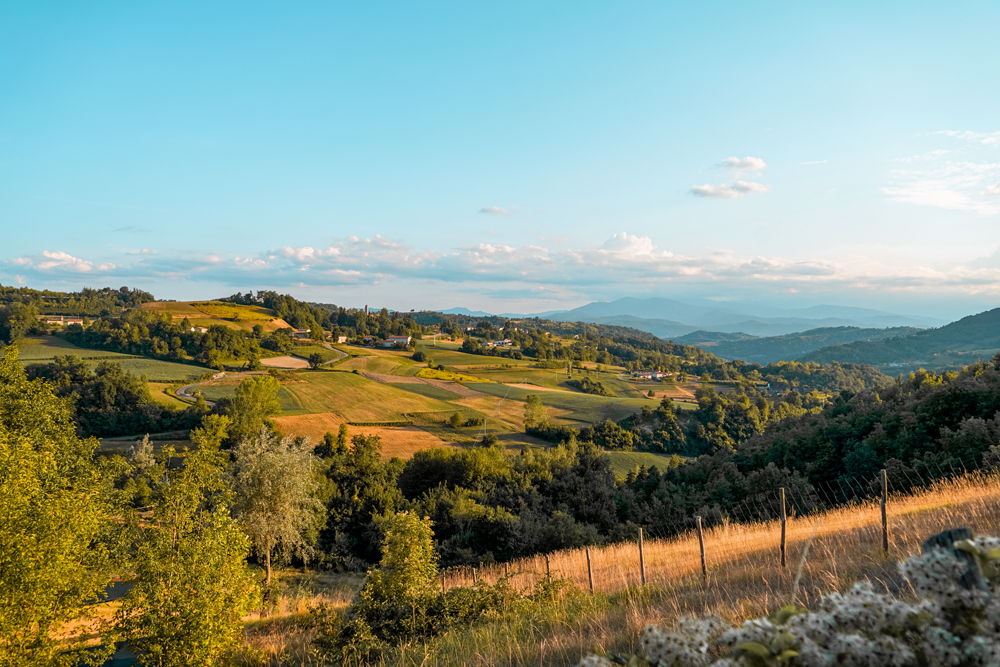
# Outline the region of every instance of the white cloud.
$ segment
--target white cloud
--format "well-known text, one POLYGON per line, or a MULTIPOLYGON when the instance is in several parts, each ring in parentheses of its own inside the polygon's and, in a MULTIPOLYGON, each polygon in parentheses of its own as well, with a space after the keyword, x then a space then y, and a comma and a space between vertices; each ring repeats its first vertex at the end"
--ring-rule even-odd
POLYGON ((142 250, 141 248, 140 254, 142 254, 146 255, 151 254, 151 250, 147 248, 143 248, 142 250))
POLYGON ((507 209, 495 206, 490 206, 479 209, 479 213, 493 215, 509 215, 507 209))
POLYGON ((41 254, 46 260, 38 262, 34 265, 40 270, 47 271, 53 269, 61 269, 69 271, 85 273, 91 271, 93 267, 93 262, 80 259, 61 251, 52 252, 44 250, 41 254))
POLYGON ((893 201, 953 210, 961 210, 990 215, 1000 212, 1000 204, 981 198, 993 194, 994 185, 1000 177, 1000 163, 982 163, 945 161, 936 163, 923 170, 894 170, 891 174, 894 183, 880 189, 893 201))
POLYGON ((723 184, 715 186, 708 184, 698 186, 694 186, 690 189, 690 193, 701 197, 734 199, 741 198, 747 194, 764 193, 768 191, 770 187, 769 185, 739 180, 732 185, 727 185, 723 184))
POLYGON ((985 196, 1000 196, 1000 182, 992 185, 988 185, 981 194, 985 196))
POLYGON ((760 171, 768 167, 762 158, 750 157, 749 156, 744 158, 730 157, 722 161, 721 165, 725 168, 742 171, 760 171))
POLYGON ((955 138, 962 139, 987 146, 1000 146, 1000 132, 985 132, 963 131, 955 131, 949 130, 947 131, 941 131, 934 133, 955 138))
POLYGON ((714 295, 738 290, 764 292, 893 292, 983 293, 1000 296, 1000 264, 968 262, 957 267, 960 257, 943 262, 912 257, 903 262, 865 244, 821 259, 803 261, 786 257, 751 255, 723 248, 685 255, 659 245, 650 236, 622 231, 597 244, 573 245, 479 243, 435 252, 422 250, 378 235, 368 239, 355 236, 335 240, 329 246, 290 246, 222 260, 216 255, 163 257, 162 253, 146 256, 129 255, 130 265, 91 262, 63 253, 52 252, 1 261, 12 267, 32 285, 48 281, 62 271, 64 284, 77 283, 79 274, 113 276, 123 284, 146 280, 220 284, 240 289, 252 284, 271 289, 350 287, 354 289, 398 289, 400 297, 417 289, 458 290, 484 295, 533 293, 543 289, 562 298, 629 293, 647 293, 666 288, 695 288, 714 295))

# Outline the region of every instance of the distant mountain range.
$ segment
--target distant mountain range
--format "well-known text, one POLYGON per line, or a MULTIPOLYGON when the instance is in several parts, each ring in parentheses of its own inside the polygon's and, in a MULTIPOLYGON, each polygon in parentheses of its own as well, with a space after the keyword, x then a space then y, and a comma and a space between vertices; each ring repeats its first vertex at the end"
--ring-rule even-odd
POLYGON ((897 367, 904 371, 922 366, 930 370, 939 370, 960 367, 981 358, 990 358, 1000 349, 1000 307, 975 315, 969 316, 939 328, 920 331, 907 335, 875 341, 862 340, 823 347, 802 356, 799 360, 826 363, 833 361, 870 364, 886 370, 897 367))
MULTIPOLYGON (((979 359, 992 357, 1000 348, 1000 307, 947 324, 936 318, 906 316, 864 308, 824 305, 800 309, 780 309, 760 304, 740 303, 686 303, 663 298, 638 299, 624 298, 610 302, 595 302, 572 310, 528 315, 504 314, 509 317, 536 317, 565 322, 584 322, 637 329, 682 344, 698 346, 720 357, 764 364, 785 360, 871 364, 892 375, 921 367, 937 371, 961 367, 979 359)), ((486 314, 453 308, 450 312, 478 316, 486 314)))
POLYGON ((781 361, 795 360, 820 348, 858 341, 880 340, 913 334, 922 330, 911 327, 899 327, 882 329, 850 327, 822 327, 798 333, 769 337, 755 337, 744 334, 733 334, 716 332, 698 331, 673 340, 678 343, 700 347, 724 359, 730 360, 739 359, 764 365, 781 361))
POLYGON ((824 305, 800 309, 782 309, 756 304, 731 303, 724 305, 708 302, 704 304, 693 304, 662 298, 637 299, 625 298, 610 302, 596 302, 571 310, 548 315, 549 319, 564 321, 585 321, 634 327, 667 338, 683 336, 701 330, 731 333, 742 333, 757 336, 779 336, 824 327, 847 327, 870 328, 939 326, 944 321, 934 318, 915 318, 864 308, 824 305))
MULTIPOLYGON (((567 311, 553 311, 531 314, 501 313, 504 317, 520 318, 531 317, 572 322, 576 321, 630 327, 651 333, 661 338, 671 339, 702 331, 746 334, 758 337, 779 336, 826 327, 854 327, 863 329, 903 327, 927 328, 943 325, 945 320, 929 317, 912 317, 881 311, 856 307, 821 305, 798 309, 786 309, 748 302, 683 302, 665 298, 640 299, 627 297, 609 302, 595 302, 567 311)), ((454 308, 440 312, 482 317, 489 314, 464 308, 454 308)))

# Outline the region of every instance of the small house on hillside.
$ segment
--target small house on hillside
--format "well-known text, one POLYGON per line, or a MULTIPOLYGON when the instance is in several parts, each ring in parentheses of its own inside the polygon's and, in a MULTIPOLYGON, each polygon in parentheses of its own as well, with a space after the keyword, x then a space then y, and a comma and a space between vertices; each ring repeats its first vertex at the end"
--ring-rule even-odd
POLYGON ((339 344, 343 344, 347 342, 348 338, 349 337, 345 336, 341 335, 342 336, 337 336, 337 338, 336 342, 339 344))
POLYGON ((404 336, 388 336, 386 340, 395 343, 399 343, 404 346, 409 345, 412 339, 409 335, 404 336))
POLYGON ((209 332, 207 327, 193 326, 189 328, 191 332, 205 333, 209 332))
POLYGON ((311 338, 311 330, 307 329, 293 329, 291 334, 293 338, 306 339, 311 338))

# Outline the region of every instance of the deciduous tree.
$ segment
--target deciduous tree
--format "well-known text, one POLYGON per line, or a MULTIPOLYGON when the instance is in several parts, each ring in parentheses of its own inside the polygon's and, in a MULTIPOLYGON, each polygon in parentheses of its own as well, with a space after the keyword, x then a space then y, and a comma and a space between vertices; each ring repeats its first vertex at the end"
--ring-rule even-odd
POLYGON ((313 550, 303 536, 321 522, 326 509, 314 495, 317 490, 316 473, 319 461, 312 453, 312 447, 308 439, 298 442, 292 437, 279 438, 264 428, 255 437, 244 440, 235 448, 235 458, 231 471, 235 496, 233 512, 250 538, 253 551, 264 558, 266 569, 265 587, 270 585, 272 572, 272 553, 279 548, 286 560, 294 554, 307 559, 313 550))
POLYGON ((85 617, 93 601, 102 599, 115 564, 115 498, 111 481, 123 470, 95 464, 93 456, 97 440, 77 438, 68 402, 55 396, 49 384, 40 380, 28 381, 17 359, 17 346, 10 346, 0 361, 0 556, 0 666, 22 666, 72 664, 76 658, 61 651, 76 640, 56 640, 56 629, 85 617))
POLYGON ((242 639, 242 617, 259 602, 259 590, 245 561, 250 547, 249 539, 229 513, 229 496, 223 476, 226 455, 209 444, 185 455, 183 467, 170 468, 167 464, 176 454, 172 447, 164 447, 161 459, 145 476, 156 501, 151 518, 140 521, 134 514, 131 519, 136 545, 133 563, 135 585, 124 598, 105 639, 111 642, 127 641, 141 665, 161 667, 214 665, 242 639))

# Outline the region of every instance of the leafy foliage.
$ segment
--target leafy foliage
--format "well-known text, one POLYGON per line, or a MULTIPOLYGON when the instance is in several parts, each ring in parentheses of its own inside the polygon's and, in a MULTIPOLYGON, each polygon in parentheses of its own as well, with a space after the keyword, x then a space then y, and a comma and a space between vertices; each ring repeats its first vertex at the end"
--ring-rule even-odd
POLYGON ((112 462, 95 463, 93 454, 98 442, 77 438, 68 402, 56 396, 51 386, 40 380, 29 381, 18 363, 16 347, 8 347, 0 363, 0 512, 4 518, 0 523, 0 666, 71 664, 77 659, 69 654, 61 654, 53 633, 62 625, 86 617, 90 601, 102 599, 117 561, 119 531, 112 518, 119 504, 111 483, 122 470, 112 462))
POLYGON ((242 440, 235 449, 231 472, 235 497, 233 513, 249 537, 254 551, 265 559, 266 569, 265 587, 271 583, 271 556, 274 549, 279 548, 287 561, 294 553, 306 560, 313 550, 305 537, 310 533, 315 533, 325 514, 325 508, 315 496, 318 486, 315 478, 318 461, 313 455, 309 439, 298 441, 290 437, 280 438, 263 428, 255 437, 242 440))
POLYGON ((33 364, 26 367, 28 378, 41 378, 50 382, 58 396, 68 398, 74 411, 76 421, 83 435, 101 437, 173 430, 187 429, 198 423, 204 413, 200 407, 194 406, 185 410, 171 410, 156 403, 150 394, 146 380, 125 372, 119 363, 108 361, 100 362, 92 372, 85 362, 75 355, 56 356, 51 364, 33 364))
POLYGON ((222 475, 227 457, 207 435, 201 438, 199 449, 185 454, 183 467, 169 468, 170 458, 176 454, 172 447, 165 447, 158 463, 144 474, 143 480, 152 491, 154 502, 151 518, 141 520, 134 513, 130 519, 136 545, 132 561, 136 584, 123 599, 112 626, 106 630, 105 639, 109 644, 127 640, 141 665, 160 667, 215 664, 242 639, 242 617, 259 602, 259 589, 245 561, 250 549, 249 540, 229 513, 230 495, 222 475))

